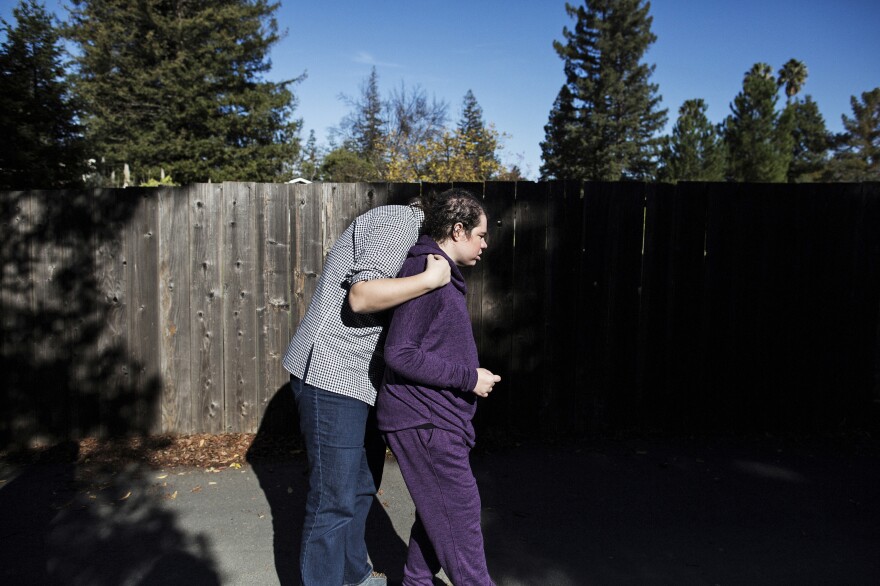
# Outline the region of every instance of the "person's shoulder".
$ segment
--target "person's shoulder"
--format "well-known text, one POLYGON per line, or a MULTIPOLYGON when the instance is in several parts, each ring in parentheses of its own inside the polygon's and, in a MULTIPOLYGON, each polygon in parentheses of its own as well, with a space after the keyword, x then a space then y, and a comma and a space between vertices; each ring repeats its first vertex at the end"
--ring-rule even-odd
POLYGON ((420 223, 418 218, 410 205, 385 205, 373 208, 360 216, 356 222, 360 224, 365 230, 370 231, 377 229, 392 230, 409 234, 411 231, 418 231, 420 223))
POLYGON ((383 205, 372 209, 371 212, 378 217, 408 218, 412 218, 414 214, 411 206, 405 205, 383 205))

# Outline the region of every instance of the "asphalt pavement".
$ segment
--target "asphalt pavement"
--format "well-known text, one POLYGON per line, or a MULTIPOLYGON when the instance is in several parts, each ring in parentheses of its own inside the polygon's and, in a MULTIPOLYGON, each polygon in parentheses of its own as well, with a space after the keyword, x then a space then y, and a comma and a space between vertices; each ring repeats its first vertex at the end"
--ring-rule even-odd
MULTIPOLYGON (((876 447, 823 440, 787 442, 770 439, 638 439, 594 440, 554 446, 528 444, 473 454, 472 463, 482 495, 482 517, 489 568, 498 586, 669 585, 880 585, 880 461, 876 447)), ((301 455, 287 460, 219 470, 129 468, 90 476, 73 464, 36 464, 20 467, 0 463, 0 584, 111 586, 152 584, 173 585, 296 585, 296 562, 305 493, 305 464, 301 455)), ((399 584, 414 509, 394 460, 388 458, 369 522, 367 540, 374 565, 399 584)))

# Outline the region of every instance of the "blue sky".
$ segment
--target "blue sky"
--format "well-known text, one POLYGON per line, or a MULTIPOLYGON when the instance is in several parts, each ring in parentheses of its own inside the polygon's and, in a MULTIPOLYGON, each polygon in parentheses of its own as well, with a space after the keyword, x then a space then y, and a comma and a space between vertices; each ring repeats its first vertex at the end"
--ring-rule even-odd
MULTIPOLYGON (((319 141, 325 143, 328 129, 338 124, 348 108, 338 95, 355 96, 374 65, 378 71, 380 92, 385 95, 402 83, 408 88, 420 86, 430 95, 449 103, 450 125, 457 121, 463 96, 470 88, 483 110, 485 120, 507 135, 501 160, 519 165, 529 178, 536 179, 540 162, 540 145, 551 106, 564 79, 561 61, 551 46, 554 39, 562 40, 562 27, 574 24, 565 13, 564 0, 406 0, 326 0, 322 2, 282 0, 276 19, 287 34, 273 50, 271 79, 290 79, 307 72, 307 78, 293 89, 300 99, 296 114, 304 123, 303 140, 313 128, 319 141)), ((767 62, 775 71, 791 57, 805 62, 810 74, 801 95, 813 95, 831 131, 841 131, 841 114, 851 115, 850 97, 880 86, 880 2, 874 0, 744 0, 725 2, 710 0, 657 0, 651 2, 652 30, 658 37, 645 59, 657 67, 651 81, 657 83, 671 126, 684 99, 702 98, 709 104, 708 118, 719 123, 729 112, 729 105, 741 87, 743 75, 755 62, 767 62)), ((0 16, 9 20, 14 1, 0 0, 0 16)), ((46 6, 63 17, 62 2, 47 0, 46 6)))

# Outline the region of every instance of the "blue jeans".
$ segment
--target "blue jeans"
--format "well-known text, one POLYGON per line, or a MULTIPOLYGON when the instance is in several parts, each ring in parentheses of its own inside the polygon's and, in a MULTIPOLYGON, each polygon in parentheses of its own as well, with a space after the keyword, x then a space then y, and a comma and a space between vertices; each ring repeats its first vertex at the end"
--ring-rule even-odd
POLYGON ((298 408, 301 429, 305 442, 309 465, 309 485, 301 545, 300 566, 304 586, 356 585, 366 580, 372 571, 365 543, 365 524, 376 488, 367 462, 364 441, 369 405, 359 400, 323 390, 291 376, 291 385, 298 408))

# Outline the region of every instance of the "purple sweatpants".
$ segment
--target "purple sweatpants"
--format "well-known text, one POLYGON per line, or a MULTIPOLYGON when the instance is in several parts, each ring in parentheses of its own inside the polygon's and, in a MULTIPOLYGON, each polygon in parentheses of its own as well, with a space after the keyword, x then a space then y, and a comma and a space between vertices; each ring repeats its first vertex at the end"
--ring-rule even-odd
POLYGON ((408 554, 402 586, 433 586, 432 577, 442 568, 455 586, 494 586, 487 569, 480 520, 480 498, 476 482, 470 467, 469 454, 470 449, 460 436, 440 429, 412 429, 387 433, 386 440, 395 456, 416 508, 416 520, 411 531, 408 554))

